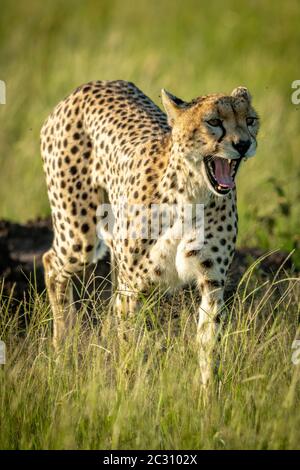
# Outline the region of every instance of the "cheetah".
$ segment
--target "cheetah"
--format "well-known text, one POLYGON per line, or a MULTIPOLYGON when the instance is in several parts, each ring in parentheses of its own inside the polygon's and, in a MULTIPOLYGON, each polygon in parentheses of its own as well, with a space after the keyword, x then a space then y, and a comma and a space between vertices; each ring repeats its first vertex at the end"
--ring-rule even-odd
POLYGON ((251 96, 246 87, 236 87, 230 95, 211 94, 186 102, 163 89, 161 95, 165 113, 132 83, 120 80, 90 82, 79 87, 65 99, 59 103, 43 125, 41 132, 41 150, 53 220, 54 236, 52 248, 43 255, 46 285, 54 319, 53 337, 54 345, 59 346, 74 324, 75 312, 72 297, 72 276, 78 274, 97 257, 99 243, 104 243, 110 250, 113 262, 116 295, 115 308, 118 314, 132 314, 138 310, 140 292, 146 292, 155 285, 174 289, 186 283, 195 283, 201 294, 197 335, 199 346, 200 367, 203 383, 208 383, 211 374, 212 348, 218 334, 219 314, 224 310, 223 295, 226 278, 234 253, 238 226, 235 177, 243 161, 256 153, 259 118, 251 103, 251 96), (125 219, 137 221, 143 207, 144 225, 148 226, 151 207, 178 207, 180 215, 185 205, 205 207, 201 224, 192 225, 188 231, 178 236, 172 236, 180 216, 171 218, 170 226, 164 232, 160 228, 156 237, 141 233, 137 236, 121 235, 121 214, 119 203, 126 201, 125 219), (110 231, 101 221, 106 215, 98 216, 97 209, 107 205, 112 208, 113 227, 110 231), (202 229, 203 237, 197 237, 202 229))

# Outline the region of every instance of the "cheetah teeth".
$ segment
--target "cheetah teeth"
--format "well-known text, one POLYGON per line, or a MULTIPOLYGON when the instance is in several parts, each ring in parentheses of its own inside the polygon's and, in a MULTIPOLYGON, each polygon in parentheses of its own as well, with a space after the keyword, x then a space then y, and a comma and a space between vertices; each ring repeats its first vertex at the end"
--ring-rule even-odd
POLYGON ((214 171, 214 169, 212 164, 209 160, 208 165, 209 167, 212 172, 214 171))
POLYGON ((236 163, 237 162, 233 161, 231 163, 231 176, 234 176, 235 174, 236 167, 236 163))

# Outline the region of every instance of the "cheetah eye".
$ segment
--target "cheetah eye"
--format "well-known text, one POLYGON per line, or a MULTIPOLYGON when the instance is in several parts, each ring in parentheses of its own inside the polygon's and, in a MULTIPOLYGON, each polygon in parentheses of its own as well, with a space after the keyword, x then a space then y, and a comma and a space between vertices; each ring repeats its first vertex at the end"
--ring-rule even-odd
POLYGON ((246 117, 246 122, 248 126, 253 126, 255 124, 256 118, 252 117, 248 117, 247 119, 246 117))
POLYGON ((213 119, 206 121, 210 126, 215 127, 220 127, 222 126, 222 122, 221 120, 216 118, 217 119, 213 119))

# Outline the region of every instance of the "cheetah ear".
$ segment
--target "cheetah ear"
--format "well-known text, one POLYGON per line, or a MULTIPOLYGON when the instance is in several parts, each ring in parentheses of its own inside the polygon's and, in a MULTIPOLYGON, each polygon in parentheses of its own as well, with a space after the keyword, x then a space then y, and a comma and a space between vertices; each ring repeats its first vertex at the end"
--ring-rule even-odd
POLYGON ((168 92, 164 89, 162 89, 161 92, 161 97, 164 108, 168 117, 168 123, 172 126, 178 117, 182 112, 183 108, 186 104, 184 101, 168 92))
POLYGON ((250 93, 246 87, 240 86, 239 86, 232 91, 231 96, 232 96, 236 98, 242 98, 246 99, 250 104, 252 99, 252 98, 250 93))

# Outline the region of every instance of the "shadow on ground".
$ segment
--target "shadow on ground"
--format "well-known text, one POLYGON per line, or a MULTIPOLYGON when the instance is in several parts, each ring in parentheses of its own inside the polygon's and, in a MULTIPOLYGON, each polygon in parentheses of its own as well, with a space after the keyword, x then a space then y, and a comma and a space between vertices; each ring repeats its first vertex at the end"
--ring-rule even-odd
MULTIPOLYGON (((2 293, 6 296, 12 295, 16 301, 23 300, 26 296, 28 292, 30 283, 36 286, 38 292, 42 292, 45 288, 42 263, 42 254, 50 247, 53 235, 50 217, 46 219, 38 219, 22 225, 4 220, 0 221, 0 279, 3 283, 3 288, 2 293)), ((236 253, 230 272, 230 282, 228 283, 226 295, 227 297, 233 293, 240 278, 251 263, 266 253, 262 250, 258 248, 240 248, 236 253)), ((287 253, 281 251, 277 251, 268 255, 260 264, 260 274, 264 277, 272 278, 274 274, 281 266, 284 262, 284 267, 287 271, 292 268, 292 264, 291 259, 287 259, 287 253)), ((110 272, 109 259, 99 263, 96 268, 96 274, 98 279, 108 278, 110 272)))

